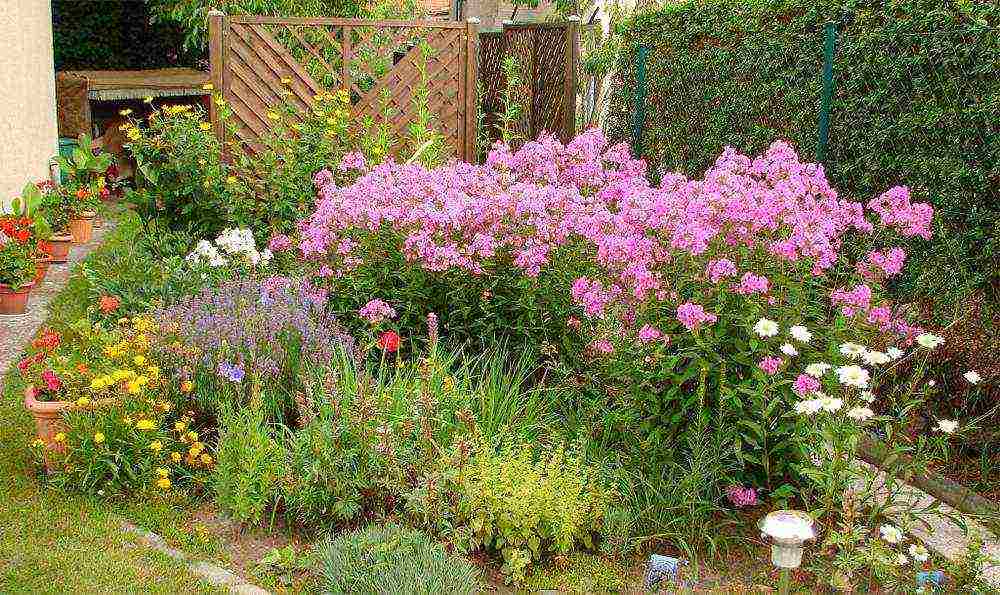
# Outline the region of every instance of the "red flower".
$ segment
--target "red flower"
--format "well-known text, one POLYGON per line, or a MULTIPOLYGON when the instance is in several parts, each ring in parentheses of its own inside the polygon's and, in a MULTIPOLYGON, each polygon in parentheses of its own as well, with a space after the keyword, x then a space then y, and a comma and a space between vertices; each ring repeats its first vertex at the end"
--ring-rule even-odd
POLYGON ((77 190, 76 194, 77 198, 82 199, 86 199, 89 194, 88 190, 84 189, 85 188, 81 188, 77 190))
POLYGON ((111 295, 102 295, 98 301, 98 306, 102 313, 107 314, 116 310, 120 304, 120 300, 118 297, 111 295))
POLYGON ((41 377, 45 383, 47 389, 53 392, 57 391, 62 387, 62 382, 56 374, 50 370, 46 370, 42 373, 41 377))
POLYGON ((52 351, 60 345, 60 335, 51 329, 47 328, 43 330, 41 335, 32 342, 32 348, 52 351))
POLYGON ((380 334, 377 345, 384 351, 391 353, 395 352, 399 348, 400 340, 400 336, 394 331, 389 330, 380 334))

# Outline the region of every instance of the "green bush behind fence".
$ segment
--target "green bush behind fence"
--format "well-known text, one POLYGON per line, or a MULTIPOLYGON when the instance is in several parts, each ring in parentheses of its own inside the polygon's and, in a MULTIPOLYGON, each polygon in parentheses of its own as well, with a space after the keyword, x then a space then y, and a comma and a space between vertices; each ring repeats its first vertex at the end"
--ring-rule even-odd
POLYGON ((639 17, 624 26, 625 43, 638 49, 621 57, 619 91, 613 96, 607 127, 613 137, 632 142, 655 169, 699 176, 728 145, 750 155, 760 153, 777 138, 791 141, 805 159, 821 157, 833 184, 845 197, 865 201, 897 183, 909 185, 919 200, 930 200, 944 223, 933 243, 911 256, 907 275, 898 288, 906 295, 962 295, 965 289, 992 287, 995 293, 1000 283, 1000 49, 1000 3, 939 0, 687 0, 639 17), (819 146, 827 23, 834 26, 828 146, 819 146), (645 89, 636 88, 640 77, 645 79, 645 89))

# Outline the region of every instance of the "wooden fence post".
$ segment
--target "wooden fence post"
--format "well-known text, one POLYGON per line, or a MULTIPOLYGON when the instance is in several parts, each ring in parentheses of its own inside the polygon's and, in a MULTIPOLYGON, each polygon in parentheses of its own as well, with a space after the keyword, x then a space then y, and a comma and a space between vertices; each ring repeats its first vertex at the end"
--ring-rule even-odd
POLYGON ((577 15, 569 16, 566 33, 565 88, 565 136, 564 143, 572 140, 576 132, 576 106, 577 75, 579 56, 579 27, 580 19, 577 15))
POLYGON ((463 147, 463 160, 474 163, 478 158, 476 154, 477 140, 477 122, 478 102, 477 79, 479 54, 478 49, 478 26, 480 21, 476 16, 466 20, 466 42, 465 97, 465 115, 463 147))
POLYGON ((214 88, 210 102, 209 113, 214 132, 220 143, 224 143, 224 135, 225 129, 224 124, 219 116, 219 110, 215 100, 216 93, 220 97, 225 97, 224 82, 225 78, 224 73, 225 67, 224 54, 225 48, 224 37, 227 32, 226 16, 222 11, 212 9, 208 14, 210 80, 214 88))
POLYGON ((341 74, 343 87, 347 93, 349 98, 352 96, 352 85, 350 75, 350 64, 352 57, 352 41, 351 37, 352 31, 352 27, 348 25, 344 25, 342 29, 343 38, 342 43, 342 72, 341 74))

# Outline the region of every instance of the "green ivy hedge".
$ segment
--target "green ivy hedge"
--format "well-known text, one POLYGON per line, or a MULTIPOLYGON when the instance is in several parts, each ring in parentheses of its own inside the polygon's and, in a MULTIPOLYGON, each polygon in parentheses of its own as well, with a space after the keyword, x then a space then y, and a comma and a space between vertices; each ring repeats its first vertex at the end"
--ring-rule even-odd
MULTIPOLYGON (((833 98, 826 169, 840 194, 863 201, 896 184, 908 184, 919 199, 934 203, 943 224, 932 244, 916 247, 898 291, 907 296, 960 296, 970 289, 1000 290, 1000 75, 1000 3, 952 0, 682 0, 655 12, 645 14, 622 26, 623 47, 648 46, 643 154, 655 169, 700 175, 728 145, 754 155, 779 138, 790 140, 805 158, 817 155, 825 22, 836 22, 837 34, 833 98)), ((619 65, 622 80, 612 101, 607 128, 617 138, 630 141, 635 100, 635 53, 624 52, 619 65)))
POLYGON ((175 24, 151 24, 150 11, 145 0, 52 0, 54 58, 56 70, 132 70, 196 65, 203 52, 183 52, 184 31, 175 24))

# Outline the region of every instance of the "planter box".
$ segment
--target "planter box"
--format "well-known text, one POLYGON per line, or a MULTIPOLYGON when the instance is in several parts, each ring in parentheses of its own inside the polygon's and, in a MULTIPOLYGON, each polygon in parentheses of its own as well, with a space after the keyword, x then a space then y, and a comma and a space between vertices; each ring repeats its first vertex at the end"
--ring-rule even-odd
POLYGON ((32 282, 15 291, 12 287, 0 283, 0 314, 7 315, 17 315, 25 312, 28 299, 31 289, 36 284, 32 282))
POLYGON ((56 235, 48 240, 40 242, 40 248, 45 252, 51 256, 51 263, 63 263, 67 262, 69 253, 72 245, 72 236, 68 234, 64 235, 56 235))

